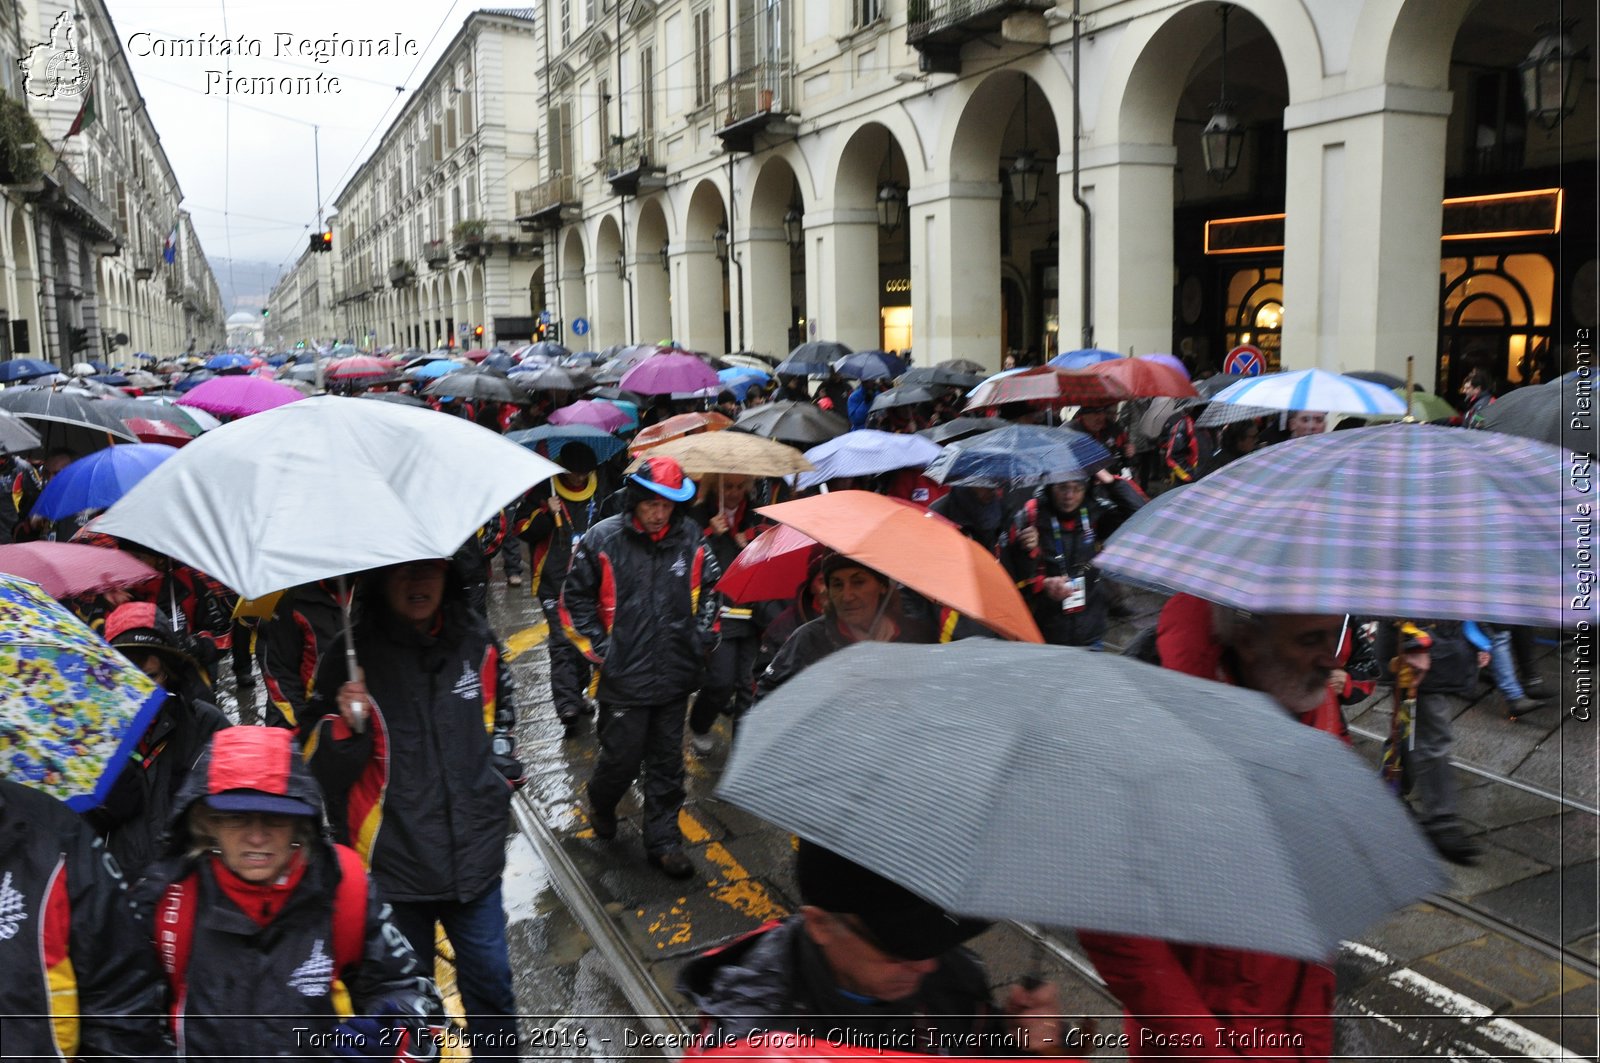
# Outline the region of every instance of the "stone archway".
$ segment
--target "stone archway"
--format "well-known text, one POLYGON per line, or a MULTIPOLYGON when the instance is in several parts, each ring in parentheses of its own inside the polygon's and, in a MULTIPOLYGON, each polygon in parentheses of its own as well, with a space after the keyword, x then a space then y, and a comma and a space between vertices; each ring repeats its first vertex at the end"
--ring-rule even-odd
POLYGON ((592 334, 587 345, 597 349, 629 342, 623 278, 619 266, 622 254, 621 233, 616 218, 608 214, 601 218, 596 233, 594 258, 592 263, 593 295, 591 315, 592 334))
POLYGON ((572 333, 572 323, 580 318, 587 319, 589 315, 584 279, 587 258, 581 228, 575 226, 568 229, 563 237, 558 286, 560 312, 563 319, 563 334, 568 345, 574 349, 588 349, 590 336, 572 333))
POLYGON ((712 180, 702 180, 694 189, 689 201, 683 230, 686 236, 674 263, 673 306, 682 308, 677 339, 688 348, 711 353, 725 353, 730 345, 729 294, 726 264, 717 257, 714 237, 719 228, 726 228, 727 216, 722 190, 712 180))
POLYGON ((900 139, 887 126, 869 121, 852 132, 841 153, 835 175, 833 221, 827 228, 832 253, 821 263, 818 339, 835 339, 857 350, 879 348, 884 341, 885 308, 898 315, 903 293, 915 297, 913 267, 916 238, 909 205, 912 183, 907 153, 900 139), (900 222, 890 231, 880 225, 878 199, 886 189, 894 189, 902 204, 900 222), (894 296, 894 304, 886 303, 886 295, 894 296))
POLYGON ((635 234, 633 268, 636 321, 635 338, 639 343, 661 343, 671 338, 673 331, 669 277, 670 249, 666 215, 659 197, 639 201, 635 234))
POLYGON ((790 247, 786 226, 803 225, 805 203, 800 182, 788 162, 780 156, 766 158, 757 174, 746 213, 747 227, 740 240, 744 269, 745 294, 743 303, 747 310, 745 342, 748 349, 780 357, 800 341, 807 306, 805 234, 801 231, 796 246, 790 247))

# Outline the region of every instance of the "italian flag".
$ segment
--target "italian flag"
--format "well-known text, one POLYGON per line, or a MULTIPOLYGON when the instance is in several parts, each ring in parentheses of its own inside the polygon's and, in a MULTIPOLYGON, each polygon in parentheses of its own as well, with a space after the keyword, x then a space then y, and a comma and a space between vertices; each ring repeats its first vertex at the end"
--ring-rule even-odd
POLYGON ((91 86, 85 96, 84 101, 79 111, 67 133, 66 139, 76 135, 97 120, 97 114, 94 88, 91 86))

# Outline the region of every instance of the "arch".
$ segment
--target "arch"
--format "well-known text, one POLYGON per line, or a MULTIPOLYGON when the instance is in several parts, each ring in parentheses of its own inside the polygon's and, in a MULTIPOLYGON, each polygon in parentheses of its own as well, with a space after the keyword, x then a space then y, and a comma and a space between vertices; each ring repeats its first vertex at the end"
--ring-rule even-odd
POLYGON ((614 344, 629 342, 626 307, 624 301, 624 282, 618 271, 618 262, 622 252, 621 232, 616 217, 608 213, 601 218, 596 230, 594 259, 592 267, 594 297, 591 305, 592 329, 589 345, 597 349, 614 344))
POLYGON ((927 178, 918 140, 904 140, 895 128, 904 112, 896 110, 883 115, 887 122, 863 121, 845 138, 835 172, 832 219, 807 288, 816 290, 808 316, 817 327, 815 339, 835 339, 860 350, 880 347, 883 341, 883 292, 885 278, 891 275, 911 282, 914 304, 931 305, 917 289, 914 265, 921 243, 917 229, 925 223, 914 220, 908 203, 912 195, 927 178), (880 229, 877 202, 881 186, 891 181, 906 191, 908 202, 902 226, 887 234, 880 229))
POLYGON ((557 280, 558 292, 558 305, 570 343, 576 346, 588 347, 588 336, 573 335, 570 331, 571 323, 577 319, 588 317, 588 303, 584 280, 587 257, 581 226, 574 226, 567 229, 561 239, 561 265, 557 280))
POLYGON ((672 337, 672 309, 668 268, 658 268, 663 249, 670 248, 667 215, 659 195, 638 201, 634 234, 634 286, 636 337, 640 342, 653 343, 672 337))
POLYGON ((1070 101, 1072 92, 1071 82, 1056 63, 1029 63, 991 72, 972 84, 961 102, 957 120, 946 125, 948 133, 939 147, 949 164, 953 181, 990 181, 995 179, 994 160, 1015 125, 1020 125, 1020 105, 1023 84, 1028 82, 1030 147, 1041 149, 1041 136, 1048 133, 1049 152, 1041 151, 1041 155, 1059 154, 1060 145, 1071 143, 1071 107, 1056 108, 1051 100, 1070 101))
POLYGON ((1366 0, 1359 14, 1353 40, 1372 44, 1354 49, 1349 74, 1350 83, 1357 86, 1383 82, 1439 91, 1448 88, 1450 59, 1459 29, 1478 0, 1366 0))
POLYGON ((748 308, 749 323, 744 331, 744 345, 752 350, 779 356, 796 345, 806 304, 806 241, 802 232, 798 246, 790 248, 785 220, 792 208, 798 211, 803 219, 806 203, 801 181, 786 158, 775 156, 764 157, 750 189, 744 230, 744 306, 748 308))
POLYGON ((704 179, 695 185, 686 204, 682 248, 674 263, 673 306, 682 307, 681 316, 675 323, 679 331, 676 338, 692 349, 716 353, 726 352, 730 335, 728 277, 725 264, 716 257, 714 233, 728 221, 722 190, 715 181, 704 179))

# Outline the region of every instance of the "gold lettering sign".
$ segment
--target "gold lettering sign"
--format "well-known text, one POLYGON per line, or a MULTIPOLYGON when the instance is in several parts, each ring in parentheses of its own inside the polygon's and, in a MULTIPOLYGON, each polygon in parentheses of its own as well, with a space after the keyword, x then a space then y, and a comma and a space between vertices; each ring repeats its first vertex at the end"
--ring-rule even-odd
POLYGON ((892 278, 884 282, 884 291, 887 294, 904 293, 910 293, 910 282, 908 278, 892 278))

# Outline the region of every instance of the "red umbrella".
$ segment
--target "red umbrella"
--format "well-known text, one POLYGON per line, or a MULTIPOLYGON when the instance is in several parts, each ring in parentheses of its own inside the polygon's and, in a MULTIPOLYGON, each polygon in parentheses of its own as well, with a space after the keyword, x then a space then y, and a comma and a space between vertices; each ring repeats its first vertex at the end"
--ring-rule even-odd
POLYGON ((118 550, 66 542, 40 541, 18 544, 0 545, 0 572, 18 576, 38 584, 48 594, 57 600, 141 584, 156 577, 157 571, 131 555, 118 550))
POLYGON ((1126 391, 1126 397, 1152 398, 1157 397, 1185 398, 1198 396, 1198 392, 1184 375, 1165 364, 1145 358, 1119 358, 1098 363, 1089 367, 1081 372, 1098 375, 1115 381, 1117 386, 1126 391))
POLYGON ((1012 403, 1041 403, 1053 405, 1106 405, 1113 404, 1129 396, 1116 380, 1084 371, 1058 370, 1045 365, 1022 372, 988 380, 973 390, 965 408, 969 410, 1006 405, 1012 403))
POLYGON ((485 349, 472 349, 464 352, 464 356, 474 362, 482 362, 487 358, 490 352, 485 349))
POLYGON ((630 454, 637 454, 642 451, 688 435, 722 430, 732 426, 733 421, 715 410, 675 415, 640 431, 629 446, 630 454))
POLYGON ((165 444, 180 448, 194 438, 178 424, 160 420, 140 418, 124 418, 123 422, 138 438, 141 442, 165 444))
POLYGON ((328 379, 343 380, 352 380, 392 376, 395 369, 387 360, 370 356, 352 356, 330 362, 325 375, 328 379))
POLYGON ((823 548, 811 537, 793 528, 777 525, 762 532, 741 551, 718 582, 717 589, 729 602, 741 603, 789 599, 795 595, 804 581, 813 552, 823 548))

